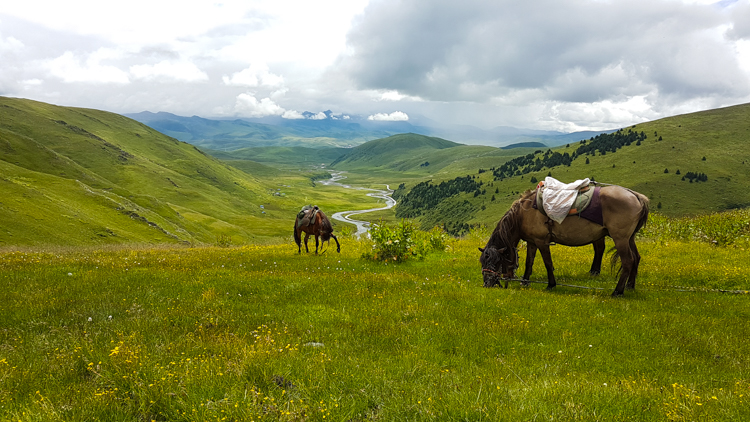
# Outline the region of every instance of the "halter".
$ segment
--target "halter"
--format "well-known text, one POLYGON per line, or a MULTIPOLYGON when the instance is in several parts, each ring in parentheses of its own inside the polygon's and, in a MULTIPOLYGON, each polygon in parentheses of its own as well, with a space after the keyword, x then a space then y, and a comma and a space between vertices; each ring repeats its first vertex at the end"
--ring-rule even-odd
POLYGON ((505 281, 504 286, 507 290, 508 284, 508 280, 510 279, 504 278, 503 278, 502 274, 488 268, 483 268, 482 271, 484 273, 490 273, 494 275, 498 278, 498 283, 496 284, 500 285, 499 280, 503 280, 505 281))

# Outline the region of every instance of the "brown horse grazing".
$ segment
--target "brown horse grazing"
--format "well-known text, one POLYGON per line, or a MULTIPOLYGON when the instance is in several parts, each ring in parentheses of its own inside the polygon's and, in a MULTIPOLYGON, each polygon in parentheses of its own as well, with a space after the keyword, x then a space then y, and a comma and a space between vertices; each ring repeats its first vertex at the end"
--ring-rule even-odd
POLYGON ((333 228, 328 218, 322 211, 318 210, 316 214, 314 223, 309 225, 299 225, 300 220, 299 216, 295 219, 294 230, 294 239, 298 247, 298 251, 301 255, 301 233, 305 232, 304 242, 306 250, 309 253, 307 242, 311 234, 315 236, 316 246, 315 254, 318 254, 319 242, 319 236, 322 242, 330 242, 330 238, 334 239, 337 245, 337 252, 340 252, 340 245, 336 237, 333 233, 333 228))
POLYGON ((568 246, 581 246, 594 243, 595 257, 592 269, 592 274, 598 261, 600 266, 604 237, 608 235, 613 239, 621 262, 620 278, 612 296, 622 295, 625 288, 634 289, 640 258, 635 242, 635 235, 647 222, 649 210, 649 201, 646 196, 626 188, 609 185, 600 188, 599 195, 602 211, 602 226, 578 216, 569 216, 560 224, 551 220, 541 212, 533 207, 536 191, 528 191, 512 204, 510 208, 498 223, 485 248, 480 248, 484 287, 491 287, 499 283, 499 277, 512 277, 518 265, 517 245, 521 239, 527 242, 527 256, 523 280, 529 280, 537 249, 541 252, 548 275, 548 289, 554 288, 556 284, 550 250, 550 242, 568 246))

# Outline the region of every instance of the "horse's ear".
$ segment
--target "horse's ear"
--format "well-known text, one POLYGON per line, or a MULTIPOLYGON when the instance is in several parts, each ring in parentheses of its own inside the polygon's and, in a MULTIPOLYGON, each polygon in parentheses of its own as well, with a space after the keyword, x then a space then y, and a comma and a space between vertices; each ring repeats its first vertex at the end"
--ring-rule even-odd
POLYGON ((498 252, 502 254, 503 253, 507 250, 507 247, 503 247, 505 248, 500 249, 498 252))
POLYGON ((478 249, 482 254, 484 252, 485 248, 480 248, 482 247, 478 248, 478 249))

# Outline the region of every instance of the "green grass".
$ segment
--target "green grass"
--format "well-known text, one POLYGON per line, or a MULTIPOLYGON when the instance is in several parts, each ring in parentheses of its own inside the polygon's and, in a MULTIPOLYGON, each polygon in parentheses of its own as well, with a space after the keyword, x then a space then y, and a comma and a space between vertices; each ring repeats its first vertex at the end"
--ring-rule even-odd
MULTIPOLYGON (((85 420, 519 420, 747 420, 750 416, 750 344, 746 339, 746 322, 750 316, 747 294, 722 294, 712 289, 749 289, 750 255, 747 249, 711 247, 704 243, 672 240, 639 241, 643 259, 637 289, 616 300, 609 296, 616 282, 610 273, 591 279, 587 273, 592 255, 589 248, 552 248, 559 283, 603 288, 586 290, 560 286, 550 293, 537 283, 523 289, 515 282, 508 290, 482 288, 477 247, 484 245, 486 233, 453 242, 448 252, 429 254, 425 260, 388 265, 360 258, 370 244, 342 238, 342 254, 298 255, 290 239, 281 243, 230 248, 185 248, 31 251, 5 252, 0 259, 0 420, 85 420)), ((540 258, 532 280, 545 279, 540 258)))

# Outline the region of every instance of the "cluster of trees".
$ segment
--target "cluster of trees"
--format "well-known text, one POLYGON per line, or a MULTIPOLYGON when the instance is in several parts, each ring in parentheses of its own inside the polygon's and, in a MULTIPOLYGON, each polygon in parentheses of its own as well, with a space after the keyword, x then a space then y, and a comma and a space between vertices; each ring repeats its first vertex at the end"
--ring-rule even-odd
POLYGON ((499 167, 490 169, 493 170, 494 180, 502 180, 514 176, 518 176, 532 172, 536 172, 545 168, 549 168, 562 165, 569 166, 575 158, 575 155, 571 155, 565 151, 565 153, 553 152, 549 149, 543 154, 537 157, 542 151, 538 150, 525 156, 518 157, 508 161, 499 167))
POLYGON ((603 133, 587 140, 580 141, 579 146, 572 154, 567 153, 553 152, 549 149, 541 155, 542 151, 538 150, 533 153, 518 157, 508 161, 499 167, 492 169, 495 180, 501 180, 512 177, 540 171, 545 168, 550 168, 558 166, 570 166, 575 159, 583 155, 595 155, 597 151, 603 156, 608 152, 613 153, 624 146, 628 146, 632 144, 639 145, 648 138, 644 131, 636 132, 630 128, 626 132, 622 129, 610 134, 603 133))
POLYGON ((706 182, 708 179, 706 174, 702 173, 687 172, 682 178, 683 181, 688 180, 692 183, 695 181, 696 182, 706 182))
POLYGON ((399 202, 396 208, 396 216, 400 218, 411 218, 420 216, 424 212, 434 208, 443 200, 457 194, 477 191, 481 187, 481 183, 476 182, 472 176, 458 177, 452 180, 444 181, 437 185, 433 184, 431 180, 419 183, 415 186, 406 194, 402 183, 392 196, 399 202))
POLYGON ((624 146, 629 146, 632 144, 639 145, 648 138, 644 131, 638 132, 633 131, 629 128, 627 133, 622 129, 610 134, 603 133, 591 138, 587 141, 585 140, 581 141, 579 146, 574 153, 574 156, 587 155, 594 155, 597 151, 604 156, 608 152, 613 153, 624 146))

